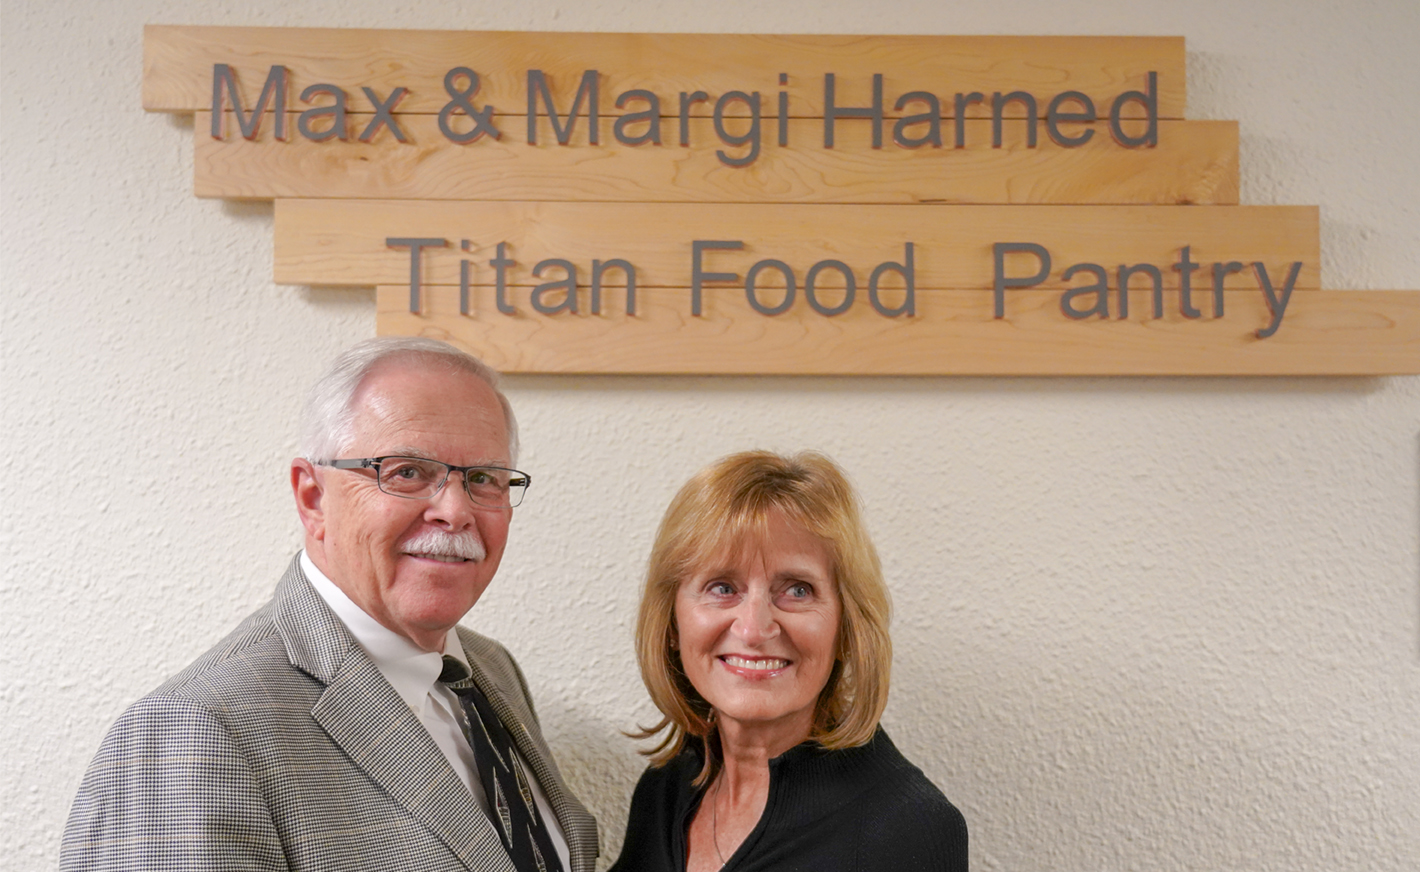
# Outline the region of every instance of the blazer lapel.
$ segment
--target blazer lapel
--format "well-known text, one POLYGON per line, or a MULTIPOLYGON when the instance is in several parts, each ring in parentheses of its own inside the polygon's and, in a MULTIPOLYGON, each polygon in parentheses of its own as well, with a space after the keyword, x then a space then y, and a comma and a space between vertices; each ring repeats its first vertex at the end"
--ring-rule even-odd
POLYGON ((352 761, 471 868, 493 872, 516 872, 489 820, 452 769, 419 720, 388 683, 373 662, 310 585, 294 560, 277 590, 275 623, 286 641, 291 663, 327 685, 311 715, 352 761))

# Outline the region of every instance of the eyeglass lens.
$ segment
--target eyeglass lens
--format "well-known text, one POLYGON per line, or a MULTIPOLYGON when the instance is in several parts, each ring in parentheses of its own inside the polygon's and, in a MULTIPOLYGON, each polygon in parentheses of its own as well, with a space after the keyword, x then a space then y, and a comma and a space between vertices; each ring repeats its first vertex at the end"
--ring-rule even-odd
MULTIPOLYGON (((384 458, 379 467, 378 482, 380 489, 392 495, 410 498, 426 498, 434 495, 444 483, 451 471, 449 466, 439 461, 417 458, 384 458)), ((528 481, 525 477, 512 471, 494 468, 470 468, 463 473, 466 491, 473 502, 488 507, 516 507, 521 501, 528 481)))

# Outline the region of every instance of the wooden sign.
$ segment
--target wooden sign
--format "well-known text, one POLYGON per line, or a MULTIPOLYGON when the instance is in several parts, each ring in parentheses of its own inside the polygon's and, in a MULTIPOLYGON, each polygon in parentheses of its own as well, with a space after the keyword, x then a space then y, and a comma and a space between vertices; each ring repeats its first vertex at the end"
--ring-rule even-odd
POLYGON ((276 200, 275 280, 288 284, 377 287, 378 332, 448 338, 508 372, 823 374, 1380 374, 1420 372, 1420 291, 1322 291, 1317 208, 1238 205, 1238 124, 1184 119, 1184 42, 1173 38, 866 37, 383 31, 149 26, 145 32, 144 108, 194 114, 195 186, 198 196, 276 200))

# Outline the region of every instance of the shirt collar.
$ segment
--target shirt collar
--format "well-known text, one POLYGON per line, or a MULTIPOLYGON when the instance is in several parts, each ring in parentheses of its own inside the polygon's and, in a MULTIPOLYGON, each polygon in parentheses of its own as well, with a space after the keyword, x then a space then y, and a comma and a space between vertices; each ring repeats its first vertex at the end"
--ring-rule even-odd
MULTIPOLYGON (((399 696, 414 710, 419 711, 442 670, 442 654, 424 651, 403 636, 380 624, 354 602, 310 560, 303 550, 300 556, 301 569, 313 587, 355 638, 399 696)), ((450 627, 445 640, 444 654, 454 657, 468 667, 468 662, 455 628, 450 627)))

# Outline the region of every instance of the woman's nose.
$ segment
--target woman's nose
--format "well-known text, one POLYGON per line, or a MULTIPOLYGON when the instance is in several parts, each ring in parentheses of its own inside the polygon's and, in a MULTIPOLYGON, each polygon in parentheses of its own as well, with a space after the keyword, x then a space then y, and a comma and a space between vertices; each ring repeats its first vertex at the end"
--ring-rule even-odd
POLYGON ((742 642, 751 646, 761 645, 775 638, 781 631, 768 596, 751 592, 740 604, 733 629, 742 642))

